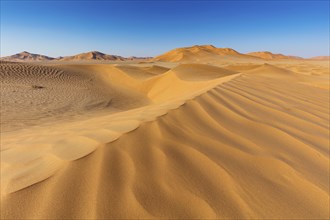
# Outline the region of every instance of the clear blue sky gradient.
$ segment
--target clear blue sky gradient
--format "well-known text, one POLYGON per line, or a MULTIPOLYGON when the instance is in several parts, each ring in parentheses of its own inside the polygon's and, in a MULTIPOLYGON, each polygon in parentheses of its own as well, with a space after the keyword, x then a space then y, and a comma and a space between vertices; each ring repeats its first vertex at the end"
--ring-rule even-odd
POLYGON ((23 1, 7 1, 1 0, 1 56, 11 55, 25 50, 30 52, 43 54, 56 57, 76 54, 93 50, 97 50, 105 53, 126 56, 155 56, 175 48, 200 44, 212 44, 218 47, 231 47, 243 53, 264 50, 291 55, 296 55, 306 57, 321 55, 329 55, 329 1, 284 1, 189 1, 23 1))

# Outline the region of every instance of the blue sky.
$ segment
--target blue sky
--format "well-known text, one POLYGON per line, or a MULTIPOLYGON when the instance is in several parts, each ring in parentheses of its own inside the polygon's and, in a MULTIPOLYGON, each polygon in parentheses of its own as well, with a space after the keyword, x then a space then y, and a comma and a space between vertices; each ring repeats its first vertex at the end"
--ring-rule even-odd
POLYGON ((264 50, 291 55, 296 55, 306 57, 329 54, 329 1, 296 1, 259 1, 117 1, 33 1, 15 0, 7 1, 1 0, 1 56, 11 55, 25 50, 30 52, 43 54, 56 57, 76 54, 93 50, 97 50, 106 53, 127 56, 154 56, 175 48, 200 44, 212 44, 218 47, 230 47, 241 52, 264 51, 264 50))

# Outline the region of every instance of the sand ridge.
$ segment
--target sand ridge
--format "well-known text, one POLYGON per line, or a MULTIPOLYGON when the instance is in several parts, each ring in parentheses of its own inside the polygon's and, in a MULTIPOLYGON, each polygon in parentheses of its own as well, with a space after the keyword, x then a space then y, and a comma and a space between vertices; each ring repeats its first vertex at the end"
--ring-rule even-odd
MULTIPOLYGON (((66 76, 91 79, 106 84, 102 89, 111 88, 110 94, 117 106, 101 106, 84 111, 85 117, 76 118, 66 117, 56 122, 50 121, 12 131, 1 133, 1 219, 52 218, 80 219, 139 218, 179 218, 192 219, 196 218, 309 219, 326 219, 329 215, 329 89, 327 82, 329 75, 328 63, 321 61, 295 61, 253 62, 248 59, 243 63, 216 61, 217 66, 200 63, 171 64, 157 63, 128 65, 118 64, 77 64, 49 66, 35 65, 39 72, 55 72, 49 76, 66 76), (133 102, 137 105, 126 106, 121 92, 127 95, 126 102, 133 102)), ((78 82, 86 82, 65 78, 72 84, 82 88, 78 82)), ((16 76, 13 80, 18 80, 23 76, 16 76)), ((20 74, 28 72, 21 69, 20 74)), ((10 85, 15 82, 5 81, 10 85)), ((28 69, 33 67, 23 66, 28 69)))
POLYGON ((196 46, 189 47, 177 48, 158 56, 151 59, 152 61, 175 62, 198 62, 196 63, 203 62, 211 62, 214 60, 229 60, 236 59, 234 60, 241 59, 260 60, 260 58, 253 56, 247 55, 240 53, 233 49, 229 48, 217 48, 212 45, 194 45, 196 46))
POLYGON ((102 109, 106 108, 114 112, 142 106, 151 102, 145 95, 111 80, 106 80, 104 76, 100 74, 95 74, 81 70, 71 65, 67 65, 59 67, 43 66, 34 64, 18 63, 1 63, 0 70, 2 99, 1 100, 1 111, 2 117, 1 124, 3 131, 11 130, 22 127, 22 124, 31 125, 40 123, 38 119, 48 121, 52 121, 62 119, 68 116, 73 116, 78 117, 87 111, 102 109))
POLYGON ((260 52, 255 52, 247 53, 247 55, 253 56, 268 60, 279 59, 303 59, 302 57, 294 56, 289 56, 281 54, 275 54, 268 51, 264 51, 260 52))
MULTIPOLYGON (((161 88, 168 88, 168 76, 173 81, 173 72, 167 72, 157 77, 156 84, 150 87, 150 91, 146 91, 146 95, 148 99, 155 101, 155 103, 125 111, 104 116, 95 111, 93 112, 97 117, 90 119, 85 119, 81 118, 78 122, 63 122, 57 123, 53 121, 42 125, 13 132, 7 132, 2 134, 2 194, 13 192, 45 179, 54 174, 60 167, 63 161, 69 161, 76 160, 91 153, 100 145, 111 142, 117 139, 124 133, 130 132, 138 127, 143 122, 155 120, 155 118, 165 114, 170 110, 177 108, 188 100, 193 98, 199 95, 220 83, 229 80, 233 77, 237 76, 236 72, 228 71, 223 75, 216 75, 209 78, 207 83, 203 82, 199 84, 183 81, 177 77, 175 86, 172 85, 171 90, 175 91, 179 90, 181 97, 173 96, 161 88), (30 152, 27 156, 23 156, 26 152, 30 152), (161 103, 158 97, 161 97, 161 103), (38 137, 34 136, 38 133, 38 137)), ((103 71, 104 76, 102 76, 103 82, 113 82, 107 86, 114 85, 113 81, 119 83, 124 79, 127 85, 130 89, 134 88, 145 87, 144 83, 137 80, 122 72, 123 68, 119 69, 116 67, 105 65, 90 65, 86 66, 74 67, 77 69, 82 68, 86 71, 103 71)), ((221 68, 214 67, 210 67, 206 65, 200 65, 198 71, 204 71, 205 69, 222 70, 221 68)), ((190 66, 177 67, 176 72, 184 74, 186 69, 190 70, 190 66)), ((123 69, 135 70, 130 73, 138 74, 134 68, 127 67, 123 69)), ((111 108, 114 101, 102 108, 111 108)), ((75 66, 67 66, 61 68, 69 70, 75 66)), ((35 65, 34 68, 46 68, 35 65)), ((45 69, 50 72, 50 66, 45 69)), ((19 64, 25 66, 26 68, 31 66, 19 64)), ((67 98, 63 94, 62 99, 67 98)), ((146 82, 149 86, 151 82, 146 82)), ((5 112, 4 117, 8 117, 5 112)), ((137 89, 134 93, 138 93, 137 89)), ((119 97, 123 99, 127 97, 119 97)))

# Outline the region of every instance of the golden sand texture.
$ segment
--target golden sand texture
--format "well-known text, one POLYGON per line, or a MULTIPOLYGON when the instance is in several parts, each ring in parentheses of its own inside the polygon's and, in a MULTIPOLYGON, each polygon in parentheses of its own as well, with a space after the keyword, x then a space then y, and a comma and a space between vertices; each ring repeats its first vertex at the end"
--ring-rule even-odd
POLYGON ((325 60, 329 61, 330 60, 330 56, 315 56, 317 57, 313 57, 310 59, 319 60, 325 60))
POLYGON ((171 68, 163 63, 136 65, 83 64, 50 66, 12 63, 1 63, 2 101, 2 125, 5 129, 1 134, 1 219, 97 219, 142 218, 203 219, 207 218, 300 219, 329 219, 329 64, 324 61, 283 61, 264 64, 247 59, 245 63, 223 62, 218 61, 217 66, 198 63, 178 64, 171 68), (65 111, 58 111, 57 104, 70 107, 65 111), (43 107, 52 114, 43 116, 43 107), (112 100, 105 105, 99 104, 107 99, 112 100), (44 88, 31 88, 33 84, 44 88), (20 111, 23 115, 13 119, 20 111), (11 93, 13 89, 17 90, 18 95, 11 93), (91 106, 89 101, 99 103, 91 106))
MULTIPOLYGON (((181 65, 149 80, 139 80, 125 73, 129 70, 131 75, 136 75, 141 77, 141 73, 145 68, 102 65, 78 65, 62 66, 60 69, 38 65, 32 65, 17 63, 3 64, 4 91, 8 92, 6 88, 14 88, 19 82, 24 88, 18 88, 14 95, 5 95, 10 98, 3 100, 2 125, 5 131, 2 135, 2 194, 11 193, 43 180, 54 174, 61 166, 66 161, 76 160, 93 152, 99 145, 117 140, 122 134, 136 129, 142 122, 151 121, 157 117, 165 114, 171 109, 177 108, 187 100, 197 96, 215 86, 221 82, 230 79, 237 74, 236 72, 206 65, 181 65), (205 78, 196 80, 196 74, 191 69, 204 72, 205 78), (39 118, 43 118, 44 122, 32 127, 27 121, 40 122, 39 118), (71 114, 81 114, 80 118, 71 119, 71 114), (60 102, 66 106, 65 111, 56 104, 60 102), (42 115, 42 109, 54 115, 42 115), (43 88, 30 88, 35 84, 43 88), (31 92, 30 99, 23 96, 31 92), (19 115, 18 111, 25 112, 19 115), (194 82, 188 81, 194 78, 194 82), (23 75, 16 74, 23 72, 23 75), (43 76, 38 78, 38 74, 43 76), (11 111, 14 108, 16 112, 11 111)), ((149 75, 151 70, 167 69, 154 66, 146 69, 145 75, 149 75)))
POLYGON ((196 46, 180 48, 174 49, 168 52, 156 57, 152 59, 153 61, 174 62, 212 62, 215 60, 233 60, 231 59, 237 60, 241 59, 260 60, 262 60, 254 56, 247 55, 240 53, 233 49, 229 48, 217 48, 212 45, 196 45, 196 46))
MULTIPOLYGON (((150 103, 150 100, 142 94, 113 82, 104 76, 87 72, 81 71, 73 66, 61 66, 61 68, 21 63, 1 63, 0 69, 1 85, 1 126, 4 131, 16 129, 15 127, 21 128, 22 124, 31 125, 38 125, 41 121, 58 120, 68 115, 77 116, 87 110, 103 109, 107 107, 113 111, 124 110, 144 105, 150 103)), ((84 65, 80 65, 84 69, 84 65)))
POLYGON ((264 59, 268 60, 279 59, 302 59, 301 57, 295 56, 289 56, 281 54, 275 54, 268 51, 263 51, 261 52, 255 52, 247 53, 247 55, 253 56, 264 59))

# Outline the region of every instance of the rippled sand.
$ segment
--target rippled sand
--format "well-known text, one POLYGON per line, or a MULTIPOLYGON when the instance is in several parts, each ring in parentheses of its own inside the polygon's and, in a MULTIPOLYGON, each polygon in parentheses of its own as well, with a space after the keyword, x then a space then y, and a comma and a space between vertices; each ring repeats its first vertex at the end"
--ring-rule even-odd
POLYGON ((329 70, 327 61, 287 61, 264 63, 256 59, 253 63, 250 59, 245 62, 215 62, 211 65, 194 63, 177 64, 160 62, 139 64, 36 64, 1 62, 1 219, 22 218, 56 219, 121 218, 230 218, 273 218, 325 219, 329 217, 329 70))

